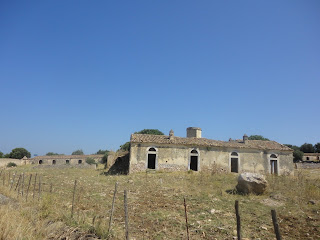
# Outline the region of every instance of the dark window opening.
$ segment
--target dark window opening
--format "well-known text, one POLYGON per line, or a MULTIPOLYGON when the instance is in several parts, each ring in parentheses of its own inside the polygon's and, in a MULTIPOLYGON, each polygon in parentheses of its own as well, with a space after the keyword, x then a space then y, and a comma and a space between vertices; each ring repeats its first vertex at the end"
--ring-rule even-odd
POLYGON ((156 151, 156 149, 154 148, 150 148, 149 151, 156 151))
POLYGON ((270 158, 276 158, 278 157, 274 154, 271 154, 270 158))
POLYGON ((238 153, 234 152, 233 153, 232 151, 231 156, 238 156, 238 153))
POLYGON ((44 162, 41 160, 39 160, 39 164, 42 164, 44 162))
POLYGON ((156 169, 156 154, 148 154, 148 163, 147 168, 150 169, 156 169))
POLYGON ((278 171, 277 160, 272 160, 270 161, 271 169, 271 174, 278 174, 278 171))
POLYGON ((309 160, 309 157, 306 157, 306 160, 309 160))
POLYGON ((70 160, 66 160, 66 164, 69 164, 70 162, 70 160))
POLYGON ((238 168, 238 158, 231 158, 231 172, 233 172, 238 173, 239 169, 238 168))
POLYGON ((191 153, 193 153, 198 154, 197 150, 192 150, 191 153))
POLYGON ((56 164, 56 160, 53 160, 52 163, 54 166, 56 164))
POLYGON ((198 171, 198 156, 191 156, 190 163, 190 170, 197 171, 198 171))
POLYGON ((78 160, 78 164, 82 164, 82 160, 78 160))

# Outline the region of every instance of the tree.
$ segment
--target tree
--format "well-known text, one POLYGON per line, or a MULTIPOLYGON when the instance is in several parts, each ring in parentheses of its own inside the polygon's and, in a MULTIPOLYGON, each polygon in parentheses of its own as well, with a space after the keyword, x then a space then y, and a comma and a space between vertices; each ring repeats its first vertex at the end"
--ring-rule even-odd
POLYGON ((105 154, 109 152, 109 150, 100 150, 102 149, 98 150, 96 154, 105 154))
POLYGON ((318 144, 317 142, 314 146, 315 152, 320 153, 320 141, 318 144))
POLYGON ((4 155, 0 150, 0 158, 3 158, 4 156, 4 155))
POLYGON ((135 134, 143 134, 158 135, 164 135, 164 133, 157 129, 144 129, 138 132, 135 132, 135 134))
POLYGON ((60 154, 52 152, 49 152, 45 155, 48 156, 60 155, 64 155, 65 154, 60 154))
POLYGON ((264 137, 261 135, 251 135, 251 136, 247 138, 250 140, 257 140, 270 141, 269 139, 264 137))
POLYGON ((315 151, 315 150, 312 144, 308 143, 304 143, 304 144, 300 146, 300 151, 304 152, 305 153, 314 153, 315 151))
POLYGON ((298 150, 294 150, 293 155, 293 161, 296 162, 302 161, 304 153, 302 151, 298 150))
POLYGON ((8 153, 4 155, 3 158, 10 158, 10 153, 8 153))
POLYGON ((95 160, 91 157, 87 157, 89 158, 86 158, 86 163, 90 165, 95 164, 96 164, 95 160))
POLYGON ((119 150, 125 151, 129 151, 130 149, 130 142, 126 142, 125 144, 121 145, 119 150))
POLYGON ((21 159, 25 156, 29 158, 31 157, 31 153, 24 148, 17 148, 13 149, 9 155, 9 158, 21 159))
POLYGON ((79 149, 73 152, 72 151, 72 155, 84 155, 84 153, 82 149, 79 149))
POLYGON ((293 162, 297 162, 302 161, 304 153, 301 150, 300 152, 300 147, 299 147, 295 145, 288 144, 284 144, 284 145, 289 147, 290 148, 294 150, 293 153, 293 162))

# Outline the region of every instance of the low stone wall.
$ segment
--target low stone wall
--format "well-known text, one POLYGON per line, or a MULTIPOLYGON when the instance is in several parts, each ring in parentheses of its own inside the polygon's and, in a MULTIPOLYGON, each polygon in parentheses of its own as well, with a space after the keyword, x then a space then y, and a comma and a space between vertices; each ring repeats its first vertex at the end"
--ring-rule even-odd
POLYGON ((27 163, 23 160, 18 159, 4 158, 0 158, 0 167, 6 167, 8 163, 12 162, 13 163, 14 163, 19 166, 21 165, 25 165, 27 163))
POLYGON ((297 169, 320 169, 320 163, 294 163, 297 165, 295 165, 297 169))

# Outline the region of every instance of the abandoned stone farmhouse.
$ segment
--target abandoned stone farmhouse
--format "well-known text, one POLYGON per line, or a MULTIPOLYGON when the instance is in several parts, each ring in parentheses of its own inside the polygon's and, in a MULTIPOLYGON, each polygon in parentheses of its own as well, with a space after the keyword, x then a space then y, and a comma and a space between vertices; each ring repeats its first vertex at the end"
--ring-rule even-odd
POLYGON ((129 173, 147 170, 148 169, 176 171, 186 171, 191 170, 195 171, 212 170, 216 168, 221 168, 225 171, 238 173, 247 171, 268 174, 292 174, 294 169, 293 160, 293 150, 284 145, 274 141, 249 140, 245 134, 241 140, 222 141, 207 139, 201 137, 202 130, 199 128, 191 127, 187 129, 187 137, 180 137, 174 136, 174 133, 171 129, 169 136, 161 135, 131 134, 130 145, 129 173))
POLYGON ((98 162, 103 158, 103 155, 91 154, 93 155, 62 155, 42 156, 37 156, 33 158, 28 159, 28 163, 30 164, 49 165, 87 165, 86 160, 86 159, 91 158, 98 162))

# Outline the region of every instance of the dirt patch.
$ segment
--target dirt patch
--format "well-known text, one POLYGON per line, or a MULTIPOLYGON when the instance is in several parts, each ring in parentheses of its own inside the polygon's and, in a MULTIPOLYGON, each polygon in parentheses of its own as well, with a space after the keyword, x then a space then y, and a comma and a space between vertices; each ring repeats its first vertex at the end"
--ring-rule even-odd
POLYGON ((9 203, 13 200, 12 199, 5 196, 1 194, 0 195, 0 205, 4 205, 9 203))
POLYGON ((260 202, 263 204, 267 206, 274 207, 279 207, 284 205, 284 203, 282 202, 280 202, 270 198, 266 198, 268 199, 264 199, 260 202))

